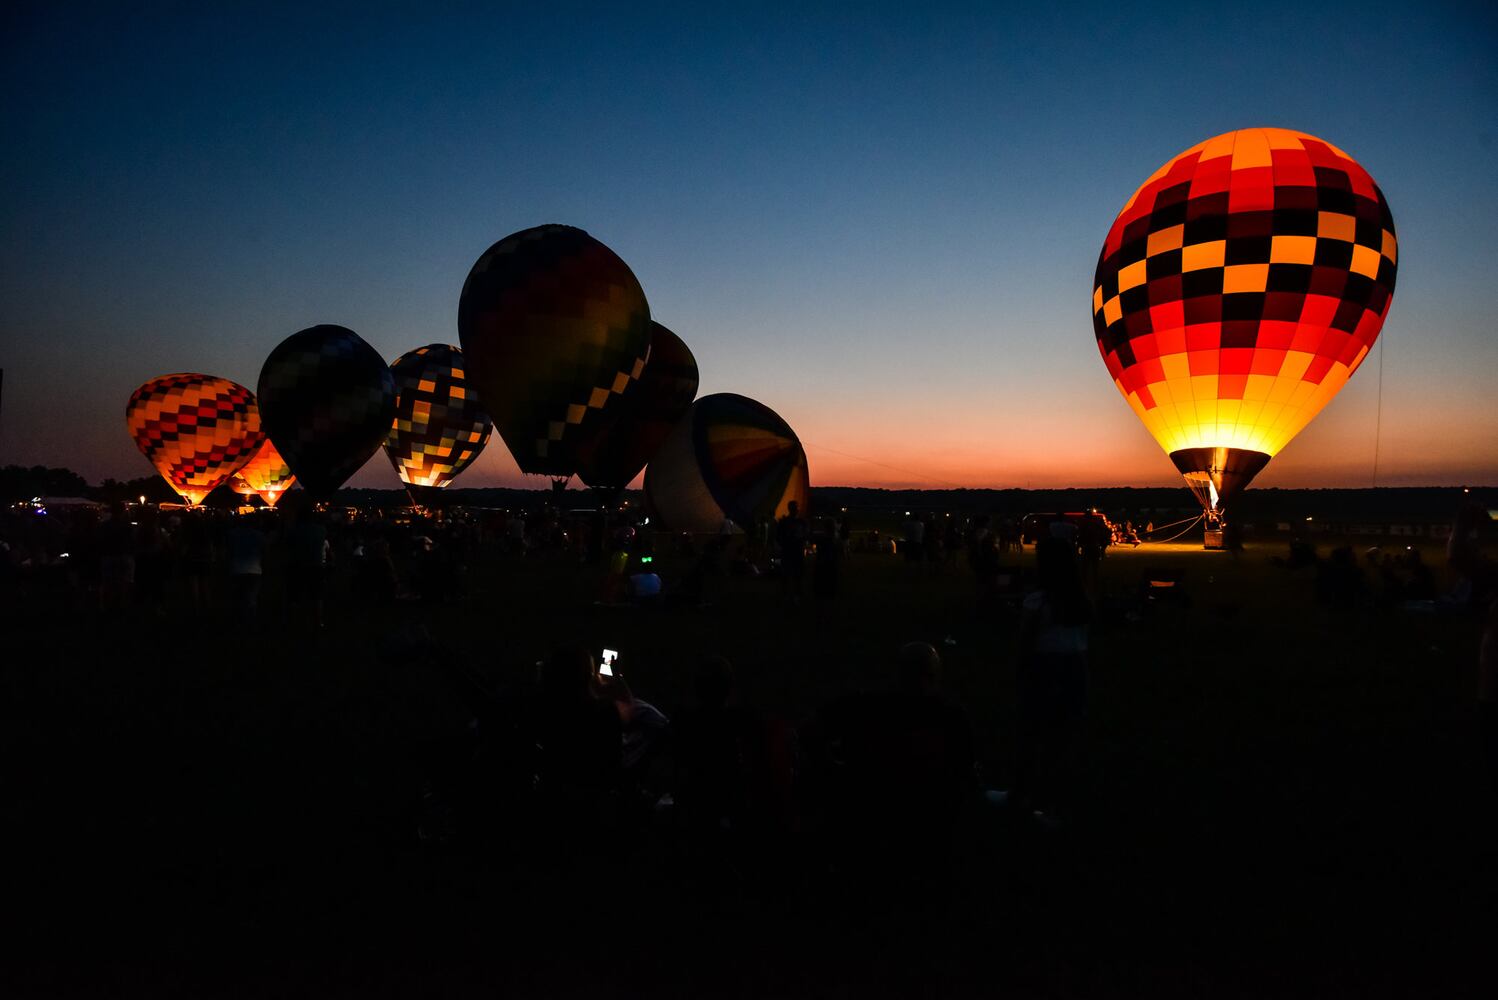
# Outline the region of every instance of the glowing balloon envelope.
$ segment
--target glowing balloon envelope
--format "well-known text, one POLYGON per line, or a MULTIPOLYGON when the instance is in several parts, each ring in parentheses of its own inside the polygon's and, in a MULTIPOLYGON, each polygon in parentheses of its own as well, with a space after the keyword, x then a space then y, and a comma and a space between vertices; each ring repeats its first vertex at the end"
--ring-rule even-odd
POLYGON ((395 393, 392 374, 380 355, 352 330, 336 325, 318 325, 293 334, 274 349, 264 363, 256 390, 264 429, 301 484, 313 499, 326 499, 371 457, 389 432, 394 410, 395 393))
POLYGON ((577 448, 600 429, 601 418, 642 375, 649 355, 650 319, 646 298, 632 271, 612 250, 580 229, 549 224, 515 233, 490 247, 475 263, 464 285, 459 304, 458 331, 471 376, 496 427, 523 472, 568 477, 577 471, 577 448))
POLYGON ((258 495, 268 507, 274 507, 286 490, 292 486, 296 480, 289 467, 270 439, 266 438, 256 453, 231 479, 230 485, 234 492, 243 496, 258 495))
POLYGON ((691 406, 699 384, 699 373, 695 359, 687 345, 674 333, 660 324, 652 321, 649 360, 637 384, 603 418, 601 431, 579 449, 578 474, 589 487, 624 488, 644 469, 671 430, 691 406))
POLYGON ((127 426, 136 444, 165 479, 188 504, 197 504, 249 460, 263 440, 252 393, 244 387, 222 378, 192 373, 176 373, 152 379, 135 390, 126 407, 127 426))
POLYGON ((477 392, 467 380, 463 353, 458 347, 433 343, 406 353, 391 365, 397 392, 396 415, 383 446, 402 481, 418 502, 430 501, 477 457, 490 436, 492 422, 480 403, 477 392))
POLYGON ((726 517, 741 529, 750 528, 760 518, 778 518, 786 513, 790 502, 796 501, 804 514, 809 506, 809 473, 805 452, 791 427, 773 411, 756 400, 725 392, 700 398, 666 438, 645 471, 646 500, 664 528, 675 531, 718 532, 726 517))
POLYGON ((1184 151, 1156 171, 1127 202, 1108 234, 1097 266, 1092 303, 1097 344, 1114 382, 1211 514, 1242 489, 1331 399, 1368 355, 1393 300, 1398 255, 1394 224, 1384 197, 1367 172, 1345 152, 1313 136, 1284 129, 1258 128, 1229 132, 1184 151))

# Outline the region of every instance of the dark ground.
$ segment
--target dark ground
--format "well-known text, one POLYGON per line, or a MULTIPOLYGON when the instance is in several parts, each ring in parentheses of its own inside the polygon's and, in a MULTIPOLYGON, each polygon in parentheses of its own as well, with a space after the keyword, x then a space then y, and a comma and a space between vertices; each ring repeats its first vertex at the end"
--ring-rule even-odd
POLYGON ((672 712, 682 705, 694 656, 715 649, 734 659, 746 702, 797 722, 837 692, 885 684, 891 650, 913 637, 941 643, 948 692, 969 710, 988 784, 1004 788, 1011 775, 1015 637, 1010 617, 976 618, 966 567, 919 573, 893 557, 853 556, 844 565, 844 590, 825 615, 781 605, 773 580, 725 579, 711 609, 618 610, 592 606, 599 576, 559 558, 516 562, 483 555, 462 604, 371 615, 337 599, 327 631, 310 639, 275 626, 243 634, 219 621, 116 619, 13 599, 5 608, 6 958, 6 997, 607 996, 1492 996, 1498 844, 1475 738, 1476 624, 1469 619, 1319 607, 1310 571, 1272 567, 1267 543, 1239 560, 1186 545, 1115 551, 1104 563, 1101 590, 1123 601, 1147 566, 1183 569, 1192 608, 1159 608, 1138 623, 1111 614, 1096 628, 1082 806, 1062 833, 1041 837, 985 818, 929 867, 950 872, 913 888, 881 862, 807 842, 764 871, 701 870, 664 835, 601 844, 559 862, 518 816, 469 850, 421 847, 414 834, 423 740, 465 720, 433 663, 408 655, 404 635, 415 620, 496 688, 518 684, 555 643, 574 638, 619 649, 635 692, 672 712))

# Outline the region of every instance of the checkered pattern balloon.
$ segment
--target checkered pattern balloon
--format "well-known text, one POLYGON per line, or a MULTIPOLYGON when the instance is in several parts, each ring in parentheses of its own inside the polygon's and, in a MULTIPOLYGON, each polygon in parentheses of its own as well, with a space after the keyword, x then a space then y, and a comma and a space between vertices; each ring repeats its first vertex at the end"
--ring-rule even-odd
POLYGON ((675 333, 653 320, 649 360, 636 386, 603 416, 603 429, 579 448, 578 471, 580 478, 589 486, 605 488, 624 488, 642 471, 675 425, 691 405, 700 382, 696 360, 687 346, 675 333))
POLYGON ((403 483, 420 488, 444 488, 480 454, 490 435, 493 422, 481 407, 478 395, 466 378, 463 351, 453 345, 431 344, 406 353, 391 365, 397 392, 396 415, 383 446, 403 483))
POLYGON ((754 399, 724 392, 699 398, 669 435, 647 467, 644 485, 648 503, 666 529, 676 531, 717 532, 726 517, 742 529, 751 528, 758 519, 783 517, 791 501, 797 501, 802 512, 808 511, 809 473, 805 452, 793 430, 779 415, 754 399))
POLYGON ((640 378, 649 356, 649 307, 638 281, 625 263, 606 246, 576 227, 547 225, 516 233, 491 246, 473 266, 460 297, 458 327, 471 377, 495 425, 522 471, 564 477, 577 471, 577 448, 600 430, 601 416, 640 378))
POLYGON ((1234 452, 1251 477, 1325 406, 1367 356, 1389 311, 1399 258, 1394 224, 1383 195, 1368 173, 1347 154, 1321 139, 1285 129, 1255 128, 1223 134, 1181 153, 1156 171, 1128 201, 1106 238, 1096 271, 1092 303, 1098 348, 1121 394, 1182 471, 1234 452))
POLYGON ((251 458, 263 439, 251 391, 226 379, 201 374, 179 373, 154 378, 135 390, 126 407, 127 426, 137 446, 179 495, 190 504, 197 504, 251 458))
POLYGON ((254 456, 231 478, 230 485, 234 492, 244 496, 259 495, 267 506, 274 507, 286 490, 295 483, 295 477, 271 440, 266 438, 254 456))
POLYGON ((337 325, 320 325, 298 332, 276 346, 263 365, 257 389, 263 427, 303 487, 315 500, 329 497, 368 460, 388 434, 394 414, 395 390, 391 372, 378 353, 353 331, 337 325))

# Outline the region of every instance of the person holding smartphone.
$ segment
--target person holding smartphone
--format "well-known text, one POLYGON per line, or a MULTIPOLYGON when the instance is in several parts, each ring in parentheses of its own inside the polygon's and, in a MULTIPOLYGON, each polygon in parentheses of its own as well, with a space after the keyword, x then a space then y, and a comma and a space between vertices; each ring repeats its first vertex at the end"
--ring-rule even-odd
POLYGON ((542 667, 537 708, 533 715, 533 736, 538 755, 536 774, 544 795, 571 795, 577 793, 601 793, 617 786, 622 760, 622 724, 612 697, 603 697, 595 680, 595 659, 586 647, 575 645, 557 649, 542 667))
POLYGON ((603 695, 612 701, 618 714, 621 727, 621 765, 626 782, 636 784, 641 780, 656 747, 669 728, 669 719, 655 705, 635 697, 618 666, 619 653, 615 650, 604 648, 599 663, 598 686, 603 695))

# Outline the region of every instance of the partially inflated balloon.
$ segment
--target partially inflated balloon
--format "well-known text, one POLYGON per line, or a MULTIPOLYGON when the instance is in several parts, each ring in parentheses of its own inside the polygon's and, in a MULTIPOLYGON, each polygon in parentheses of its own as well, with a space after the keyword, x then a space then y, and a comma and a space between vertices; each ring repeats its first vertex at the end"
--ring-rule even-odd
POLYGON ((224 482, 253 455, 263 439, 252 394, 246 388, 228 380, 202 374, 184 373, 156 377, 139 387, 131 396, 126 410, 127 426, 136 444, 168 482, 189 504, 196 504, 224 482))
POLYGON ((320 325, 293 334, 274 349, 262 367, 257 392, 263 427, 303 487, 315 499, 327 498, 370 458, 389 432, 394 410, 395 391, 391 372, 378 353, 350 329, 334 325, 320 325))
POLYGON ((649 360, 637 384, 603 417, 602 430, 579 449, 578 473, 584 482, 593 487, 620 488, 627 486, 646 466, 671 430, 690 407, 697 392, 699 377, 696 361, 686 344, 670 330, 658 323, 652 322, 649 360))
POLYGON ((606 246, 577 228, 550 224, 516 233, 491 246, 475 263, 465 283, 459 303, 459 334, 471 376, 497 429, 523 472, 566 477, 577 471, 577 448, 600 429, 601 418, 643 373, 650 349, 649 309, 642 288, 626 264, 606 246))
POLYGON ((666 529, 675 531, 718 532, 726 517, 742 528, 750 527, 761 518, 778 518, 786 513, 790 502, 796 501, 803 513, 808 509, 809 479, 806 455, 793 430, 776 413, 760 403, 740 395, 725 393, 706 396, 696 402, 668 436, 646 469, 645 488, 648 503, 666 529))
POLYGON ((1240 489, 1324 407, 1363 361, 1380 332, 1394 289, 1398 255, 1394 224, 1383 195, 1366 171, 1343 151, 1318 138, 1284 129, 1256 128, 1227 133, 1191 148, 1166 163, 1129 199, 1107 236, 1097 268, 1092 303, 1097 344, 1119 390, 1211 511, 1240 489))
POLYGON ((405 353, 391 365, 397 392, 396 417, 383 445, 400 478, 411 489, 414 500, 431 500, 433 491, 445 487, 477 457, 489 438, 493 423, 481 406, 477 392, 467 380, 463 352, 451 345, 433 344, 405 353))
POLYGON ((243 496, 258 495, 267 506, 274 507, 286 490, 292 486, 296 480, 289 467, 270 439, 266 438, 254 456, 233 475, 230 485, 234 492, 243 496))

